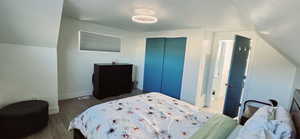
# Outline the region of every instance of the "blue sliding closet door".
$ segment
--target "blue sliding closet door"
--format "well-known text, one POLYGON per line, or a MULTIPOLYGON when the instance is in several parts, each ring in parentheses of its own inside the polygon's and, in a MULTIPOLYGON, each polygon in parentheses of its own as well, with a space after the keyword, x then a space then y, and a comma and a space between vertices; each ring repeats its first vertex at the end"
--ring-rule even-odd
POLYGON ((186 38, 149 38, 146 42, 146 55, 145 60, 144 77, 144 81, 143 90, 147 92, 160 92, 172 97, 179 99, 180 97, 182 83, 182 79, 184 63, 186 43, 186 38))
POLYGON ((146 40, 146 54, 145 58, 144 77, 143 90, 147 92, 160 92, 161 90, 161 84, 162 76, 164 53, 165 39, 163 38, 150 38, 146 40))
POLYGON ((180 97, 181 92, 182 80, 183 71, 185 55, 186 45, 186 38, 167 38, 165 42, 165 48, 164 59, 162 77, 162 82, 161 93, 163 93, 169 96, 179 99, 180 97))

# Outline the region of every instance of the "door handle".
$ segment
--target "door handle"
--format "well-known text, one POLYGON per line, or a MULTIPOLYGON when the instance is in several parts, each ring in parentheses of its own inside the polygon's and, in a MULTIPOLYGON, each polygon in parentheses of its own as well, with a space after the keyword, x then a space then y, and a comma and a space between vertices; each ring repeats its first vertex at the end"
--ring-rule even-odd
POLYGON ((229 84, 224 84, 229 88, 233 88, 233 86, 229 84))

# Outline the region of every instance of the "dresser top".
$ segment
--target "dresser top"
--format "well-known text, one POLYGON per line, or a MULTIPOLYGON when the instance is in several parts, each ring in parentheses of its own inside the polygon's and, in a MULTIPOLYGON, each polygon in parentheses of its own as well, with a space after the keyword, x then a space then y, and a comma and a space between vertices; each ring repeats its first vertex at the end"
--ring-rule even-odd
POLYGON ((103 66, 110 66, 119 65, 117 66, 124 65, 131 65, 133 64, 123 63, 114 63, 116 64, 110 63, 97 63, 94 65, 103 66))

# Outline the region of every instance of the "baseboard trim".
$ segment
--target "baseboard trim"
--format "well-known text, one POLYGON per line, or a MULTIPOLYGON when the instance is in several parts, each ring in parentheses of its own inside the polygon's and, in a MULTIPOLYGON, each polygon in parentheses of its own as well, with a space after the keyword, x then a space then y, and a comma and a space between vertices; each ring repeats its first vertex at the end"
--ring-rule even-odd
POLYGON ((92 90, 85 90, 87 91, 75 92, 65 92, 65 93, 60 95, 59 100, 63 100, 75 98, 89 95, 92 95, 92 90))
POLYGON ((49 107, 49 115, 51 115, 59 113, 59 109, 58 104, 57 106, 51 107, 49 107))

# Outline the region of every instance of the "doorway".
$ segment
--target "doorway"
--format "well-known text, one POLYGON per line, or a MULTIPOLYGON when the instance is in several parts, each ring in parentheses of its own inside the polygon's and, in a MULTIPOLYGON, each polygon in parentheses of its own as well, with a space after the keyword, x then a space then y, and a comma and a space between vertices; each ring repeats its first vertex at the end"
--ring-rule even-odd
POLYGON ((211 72, 209 77, 208 88, 207 100, 208 104, 206 108, 208 112, 217 113, 222 113, 231 117, 236 117, 238 112, 242 95, 244 84, 246 77, 247 61, 249 53, 250 47, 250 39, 231 33, 216 33, 214 37, 212 56, 211 72), (233 91, 232 84, 239 89, 233 91))
POLYGON ((215 59, 214 67, 212 71, 213 71, 212 82, 211 94, 211 98, 210 99, 211 105, 207 108, 209 112, 218 113, 222 113, 227 89, 226 85, 228 81, 229 72, 231 63, 233 48, 233 46, 234 40, 229 40, 217 39, 216 37, 215 44, 217 49, 215 59))
POLYGON ((227 85, 226 83, 227 88, 226 95, 224 105, 223 114, 233 118, 237 116, 238 116, 239 109, 241 105, 242 91, 243 93, 246 78, 246 74, 248 62, 248 58, 249 56, 251 39, 242 36, 236 35, 235 38, 234 48, 233 50, 231 63, 228 81, 227 85))

